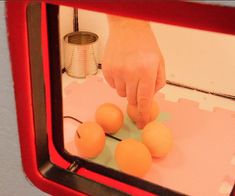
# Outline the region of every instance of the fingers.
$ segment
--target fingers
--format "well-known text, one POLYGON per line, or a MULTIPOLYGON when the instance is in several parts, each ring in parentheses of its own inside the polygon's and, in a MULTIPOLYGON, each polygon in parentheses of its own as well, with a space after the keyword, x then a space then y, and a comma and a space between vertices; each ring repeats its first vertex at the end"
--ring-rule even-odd
POLYGON ((124 81, 124 80, 117 79, 116 81, 115 79, 115 87, 117 91, 117 93, 120 95, 118 96, 125 97, 126 97, 126 85, 124 81))
POLYGON ((142 128, 149 122, 150 118, 150 113, 151 105, 153 97, 155 86, 155 85, 154 81, 150 80, 148 80, 147 78, 139 82, 137 95, 137 99, 138 115, 137 124, 138 128, 142 128))
POLYGON ((127 84, 126 91, 128 103, 131 105, 137 105, 137 95, 138 81, 132 80, 134 81, 129 81, 127 84))
POLYGON ((159 91, 162 87, 164 87, 166 83, 165 68, 164 62, 160 64, 158 69, 156 81, 155 88, 155 92, 159 91))
POLYGON ((114 82, 114 79, 111 77, 112 76, 104 72, 104 75, 105 79, 111 87, 116 89, 118 94, 120 95, 118 96, 125 97, 126 97, 126 85, 124 81, 119 79, 118 77, 114 82))
POLYGON ((115 88, 115 84, 113 79, 111 75, 112 74, 107 73, 104 69, 103 72, 103 74, 105 79, 112 88, 115 88))

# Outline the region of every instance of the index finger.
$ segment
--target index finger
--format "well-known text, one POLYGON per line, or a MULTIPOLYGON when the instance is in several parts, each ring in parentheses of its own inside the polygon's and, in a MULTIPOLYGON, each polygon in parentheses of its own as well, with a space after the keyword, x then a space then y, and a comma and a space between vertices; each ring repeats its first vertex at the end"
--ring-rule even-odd
POLYGON ((151 105, 155 89, 155 82, 147 79, 144 79, 139 81, 138 89, 137 94, 137 99, 138 115, 137 124, 138 128, 142 128, 149 122, 150 118, 150 113, 151 105))

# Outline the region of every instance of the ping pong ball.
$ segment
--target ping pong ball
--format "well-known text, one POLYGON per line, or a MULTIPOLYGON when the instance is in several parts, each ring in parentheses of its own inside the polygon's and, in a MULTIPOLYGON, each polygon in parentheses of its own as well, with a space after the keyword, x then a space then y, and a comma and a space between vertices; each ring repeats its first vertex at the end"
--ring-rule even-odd
POLYGON ((111 103, 104 103, 97 109, 95 114, 96 122, 103 128, 106 133, 110 133, 112 134, 117 132, 123 125, 124 118, 123 115, 122 111, 119 108, 119 107, 111 103))
POLYGON ((93 158, 99 155, 102 151, 104 147, 105 143, 105 134, 101 126, 94 122, 85 122, 79 126, 76 131, 75 136, 75 143, 78 149, 79 155, 80 157, 85 158, 93 158))
POLYGON ((144 127, 141 137, 142 137, 142 142, 146 145, 150 152, 153 157, 155 157, 159 158, 163 157, 169 152, 171 148, 173 143, 173 139, 172 134, 169 128, 167 128, 164 124, 154 121, 149 123, 144 127))
MULTIPOLYGON (((136 122, 138 118, 138 110, 137 106, 128 104, 127 109, 128 116, 130 117, 133 122, 136 122)), ((153 99, 151 108, 150 113, 150 121, 151 121, 155 120, 158 116, 160 112, 159 106, 158 105, 156 101, 154 100, 153 99)))
POLYGON ((128 174, 138 177, 143 177, 149 170, 151 166, 152 162, 152 158, 150 153, 148 149, 144 144, 133 139, 125 139, 118 143, 118 144, 115 150, 115 159, 117 164, 121 171, 122 171, 128 174))

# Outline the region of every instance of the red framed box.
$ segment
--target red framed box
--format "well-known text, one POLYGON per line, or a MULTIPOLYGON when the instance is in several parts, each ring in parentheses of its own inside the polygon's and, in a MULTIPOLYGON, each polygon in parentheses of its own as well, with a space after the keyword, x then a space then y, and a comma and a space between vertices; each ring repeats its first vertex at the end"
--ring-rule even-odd
POLYGON ((58 1, 54 0, 42 1, 35 1, 23 0, 21 1, 9 1, 6 3, 7 11, 7 20, 11 58, 14 82, 21 153, 24 170, 27 176, 37 187, 50 194, 55 195, 78 195, 82 194, 97 195, 184 195, 174 191, 113 170, 70 155, 63 149, 63 140, 62 103, 59 53, 58 24, 58 5, 64 5, 113 14, 120 15, 188 27, 231 34, 235 34, 235 24, 229 21, 235 21, 235 8, 204 4, 180 1, 164 2, 166 1, 116 0, 111 2, 107 0, 95 1, 80 0, 76 1, 58 1))

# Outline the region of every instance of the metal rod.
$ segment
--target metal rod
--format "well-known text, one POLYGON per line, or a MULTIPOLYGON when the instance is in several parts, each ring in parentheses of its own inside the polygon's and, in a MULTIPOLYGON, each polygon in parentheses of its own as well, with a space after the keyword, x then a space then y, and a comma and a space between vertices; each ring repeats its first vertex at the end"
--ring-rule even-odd
POLYGON ((167 80, 166 82, 167 84, 179 87, 184 88, 191 90, 193 90, 204 93, 210 94, 216 96, 218 96, 224 98, 229 99, 234 101, 235 100, 235 96, 233 95, 225 94, 216 92, 212 92, 197 88, 193 87, 192 87, 178 83, 167 80))
POLYGON ((79 31, 78 17, 78 9, 74 8, 74 12, 73 21, 73 26, 74 32, 79 31))

